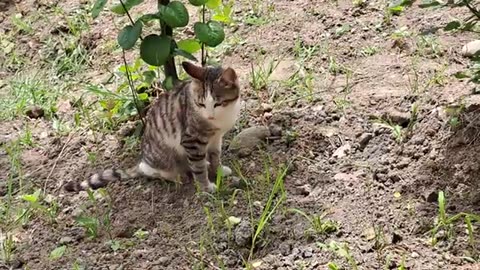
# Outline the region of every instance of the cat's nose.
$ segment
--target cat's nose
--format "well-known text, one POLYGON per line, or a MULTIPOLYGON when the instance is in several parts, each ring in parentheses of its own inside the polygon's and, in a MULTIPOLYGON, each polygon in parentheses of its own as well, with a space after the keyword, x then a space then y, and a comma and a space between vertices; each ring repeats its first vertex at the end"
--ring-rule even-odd
POLYGON ((209 116, 208 118, 209 120, 213 120, 216 119, 212 116, 209 116))

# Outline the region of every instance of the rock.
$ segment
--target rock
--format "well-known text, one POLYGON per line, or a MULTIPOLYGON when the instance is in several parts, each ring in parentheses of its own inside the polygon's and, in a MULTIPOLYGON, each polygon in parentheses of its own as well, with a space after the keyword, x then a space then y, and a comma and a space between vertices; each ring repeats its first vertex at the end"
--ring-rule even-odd
POLYGON ((368 145, 369 141, 373 138, 373 134, 371 133, 363 133, 358 139, 359 146, 361 147, 358 147, 362 150, 368 145))
POLYGON ((261 107, 264 113, 265 112, 271 112, 273 109, 272 105, 271 105, 267 103, 263 103, 262 102, 261 107))
POLYGON ((285 242, 281 242, 278 248, 278 251, 284 256, 286 256, 290 254, 291 249, 291 245, 289 243, 285 242))
POLYGON ((30 108, 24 113, 29 117, 35 119, 39 118, 44 116, 44 111, 41 107, 35 106, 34 106, 30 108))
POLYGON ((69 244, 74 242, 74 239, 72 237, 66 236, 64 237, 62 237, 59 241, 59 245, 64 245, 69 244))
POLYGON ((344 173, 338 173, 334 175, 333 179, 337 182, 342 182, 346 183, 351 182, 355 182, 357 181, 357 177, 355 175, 344 173))
POLYGON ((271 124, 269 127, 270 132, 271 136, 278 137, 282 136, 282 127, 278 125, 274 124, 271 124))
POLYGON ((347 143, 343 145, 336 150, 335 151, 332 156, 334 158, 335 158, 339 159, 344 157, 349 153, 351 149, 351 145, 347 143))
POLYGON ((310 184, 307 184, 297 187, 297 190, 298 194, 302 195, 307 196, 311 193, 312 189, 310 184))
POLYGON ((307 247, 303 253, 303 258, 311 258, 313 255, 313 248, 309 247, 308 248, 307 247))
POLYGON ((246 247, 251 241, 252 232, 251 231, 251 225, 248 221, 244 220, 242 220, 239 225, 235 228, 234 233, 234 239, 236 244, 241 247, 246 247))
POLYGON ((463 46, 462 51, 462 55, 467 57, 471 57, 476 55, 476 54, 480 52, 480 40, 475 40, 473 41, 472 41, 463 46))
POLYGON ((408 112, 403 112, 395 109, 391 109, 384 114, 384 118, 388 119, 389 120, 394 124, 396 124, 401 126, 405 126, 409 123, 411 116, 412 115, 408 112))
POLYGON ((126 123, 119 129, 120 130, 116 133, 121 137, 127 137, 132 136, 135 132, 137 128, 136 122, 133 122, 131 121, 126 123))
POLYGON ((432 203, 437 202, 438 198, 438 191, 436 190, 427 190, 424 194, 424 199, 428 202, 432 203))
POLYGON ((270 131, 267 127, 261 126, 254 126, 244 130, 234 137, 230 145, 230 149, 240 157, 245 157, 249 155, 258 147, 262 144, 267 137, 271 135, 270 131))
POLYGON ((153 262, 153 265, 167 266, 169 264, 170 260, 170 258, 168 257, 160 257, 160 258, 153 262))

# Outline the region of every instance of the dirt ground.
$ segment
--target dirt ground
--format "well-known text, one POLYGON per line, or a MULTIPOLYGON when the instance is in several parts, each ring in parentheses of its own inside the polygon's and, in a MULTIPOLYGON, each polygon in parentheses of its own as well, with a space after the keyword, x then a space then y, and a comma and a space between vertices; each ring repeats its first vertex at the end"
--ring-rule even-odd
MULTIPOLYGON (((232 202, 229 195, 214 199, 198 195, 192 184, 178 185, 141 179, 111 184, 105 196, 95 192, 96 203, 84 192, 72 195, 61 188, 66 181, 84 179, 97 170, 111 166, 129 166, 135 162, 138 151, 135 135, 125 134, 132 121, 110 129, 92 129, 89 125, 73 126, 78 108, 74 103, 90 85, 105 84, 122 61, 121 51, 111 49, 124 22, 105 10, 96 20, 88 19, 89 28, 78 35, 78 41, 88 53, 88 62, 68 77, 58 77, 52 84, 69 83, 66 91, 54 99, 58 109, 55 117, 32 118, 22 115, 3 120, 0 126, 0 176, 2 180, 2 206, 6 201, 7 178, 23 179, 26 189, 16 192, 15 199, 38 188, 46 190, 45 204, 53 200, 58 203, 58 213, 53 221, 34 211, 29 221, 12 229, 15 245, 11 262, 0 263, 0 269, 228 269, 243 269, 250 250, 251 233, 248 220, 260 215, 272 185, 265 184, 266 175, 278 176, 280 163, 292 163, 285 177, 286 200, 272 218, 250 260, 255 269, 333 269, 333 262, 341 269, 480 269, 477 252, 480 247, 479 222, 473 222, 473 237, 469 238, 464 221, 452 223, 451 235, 444 229, 437 234, 438 243, 432 246, 430 233, 439 215, 437 199, 440 190, 445 192, 448 217, 462 212, 480 214, 480 145, 474 96, 470 96, 473 85, 452 75, 467 68, 469 60, 461 55, 462 46, 479 36, 472 33, 443 31, 442 27, 453 17, 466 18, 469 12, 464 8, 421 9, 416 2, 399 15, 386 18, 386 2, 368 0, 364 6, 357 6, 351 1, 296 0, 238 1, 234 5, 235 25, 227 29, 227 42, 212 53, 222 64, 232 66, 241 77, 244 105, 241 119, 225 140, 224 163, 237 164, 244 177, 260 184, 250 193, 240 190, 232 202), (231 138, 251 126, 267 126, 279 133, 249 155, 239 155, 229 147, 231 138), (336 232, 304 235, 310 224, 301 216, 288 212, 289 208, 300 209, 309 215, 327 213, 324 219, 338 223, 336 232), (101 228, 97 237, 90 237, 77 218, 86 215, 108 218, 110 229, 101 228), (21 177, 13 169, 12 153, 7 148, 9 143, 23 136, 26 130, 31 133, 32 145, 23 146, 19 154, 21 177), (271 63, 278 64, 264 87, 257 90, 251 85, 252 66, 261 69, 271 63), (218 221, 218 202, 228 205, 228 215, 241 218, 241 222, 230 231, 218 221), (452 126, 452 116, 445 111, 448 106, 466 104, 458 126, 452 126), (347 243, 348 252, 322 248, 330 243, 347 243), (52 259, 51 251, 60 246, 67 246, 59 258, 52 259), (72 128, 60 132, 53 118, 72 128), (380 124, 377 119, 391 119, 391 124, 380 124), (214 225, 209 220, 207 210, 213 211, 214 225), (262 14, 253 16, 255 2, 262 14), (292 80, 300 68, 299 82, 292 80), (400 32, 403 37, 391 38, 400 32)), ((0 71, 0 96, 8 99, 10 81, 20 74, 49 69, 44 59, 49 50, 61 50, 65 35, 66 15, 79 14, 92 4, 84 1, 26 0, 0 3, 0 33, 3 41, 14 36, 15 51, 25 60, 13 63, 7 53, 1 60, 12 64, 0 71), (18 31, 11 18, 20 13, 31 24, 32 32, 18 31)), ((133 14, 156 7, 156 2, 148 1, 133 10, 133 14)), ((114 89, 120 79, 115 76, 108 89, 114 89)), ((136 58, 136 50, 128 53, 129 62, 136 58)), ((5 242, 6 228, 2 228, 1 241, 5 242)), ((96 124, 101 114, 92 112, 96 124)), ((190 35, 190 28, 181 35, 190 35)))

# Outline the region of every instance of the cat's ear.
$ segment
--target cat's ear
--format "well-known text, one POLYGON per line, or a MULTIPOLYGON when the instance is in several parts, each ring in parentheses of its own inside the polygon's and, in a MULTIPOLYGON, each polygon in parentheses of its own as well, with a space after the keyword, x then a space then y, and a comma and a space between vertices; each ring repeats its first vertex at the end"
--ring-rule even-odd
POLYGON ((232 68, 228 67, 223 72, 221 76, 221 81, 222 81, 228 86, 233 86, 237 80, 237 75, 235 71, 232 68))
POLYGON ((193 78, 202 81, 206 78, 204 77, 205 73, 205 70, 207 70, 203 67, 201 67, 185 61, 186 62, 182 62, 182 66, 186 73, 190 75, 193 78))

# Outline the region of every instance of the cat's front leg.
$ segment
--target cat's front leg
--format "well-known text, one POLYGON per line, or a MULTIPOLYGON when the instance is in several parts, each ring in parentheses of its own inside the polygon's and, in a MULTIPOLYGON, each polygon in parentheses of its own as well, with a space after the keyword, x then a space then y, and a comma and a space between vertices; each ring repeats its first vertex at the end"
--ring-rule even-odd
POLYGON ((215 182, 216 180, 218 168, 221 167, 223 176, 227 176, 231 174, 232 172, 230 168, 221 164, 221 152, 222 140, 222 136, 218 135, 212 139, 211 140, 208 146, 207 153, 207 159, 209 163, 208 168, 208 172, 210 180, 211 181, 215 182))
POLYGON ((215 192, 216 188, 215 184, 210 182, 208 178, 207 153, 207 142, 197 137, 187 135, 182 141, 181 143, 185 150, 187 158, 189 168, 193 176, 194 180, 199 182, 203 190, 209 192, 215 192))

